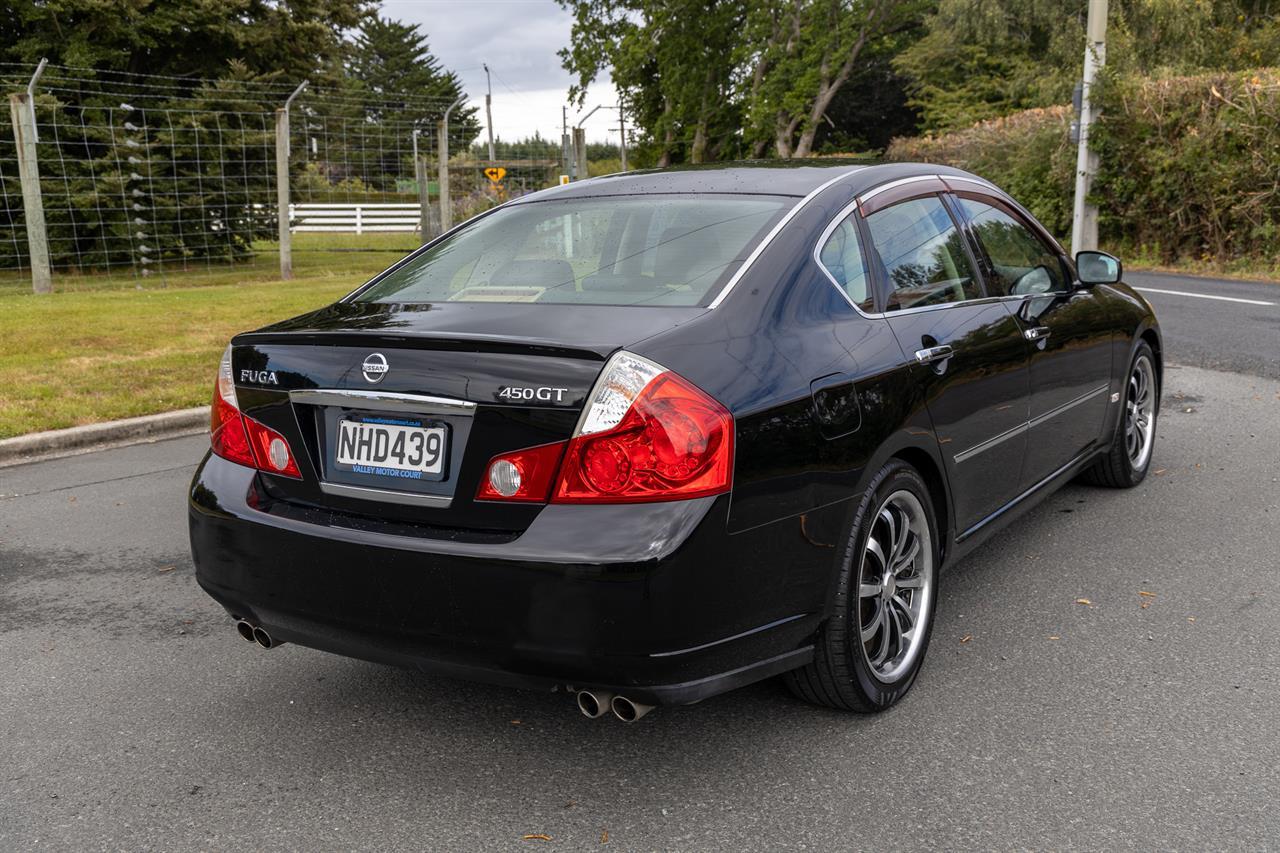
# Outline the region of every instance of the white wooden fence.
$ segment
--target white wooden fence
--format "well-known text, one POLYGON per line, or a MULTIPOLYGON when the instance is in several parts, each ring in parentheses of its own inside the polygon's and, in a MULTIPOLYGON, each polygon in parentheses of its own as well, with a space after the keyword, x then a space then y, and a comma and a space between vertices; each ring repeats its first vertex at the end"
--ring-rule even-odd
POLYGON ((370 232, 416 232, 420 229, 421 209, 419 204, 386 203, 332 204, 312 203, 290 204, 291 232, 352 232, 359 234, 370 232))

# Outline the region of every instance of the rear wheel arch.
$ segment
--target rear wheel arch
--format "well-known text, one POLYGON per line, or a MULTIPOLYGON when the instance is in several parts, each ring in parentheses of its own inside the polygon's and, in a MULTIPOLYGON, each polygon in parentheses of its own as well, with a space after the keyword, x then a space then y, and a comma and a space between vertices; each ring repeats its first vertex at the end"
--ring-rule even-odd
POLYGON ((949 486, 937 448, 935 436, 922 430, 909 431, 904 429, 886 439, 868 461, 857 487, 854 504, 864 495, 871 485, 871 481, 883 467, 895 458, 904 461, 916 470, 927 484, 939 530, 940 548, 944 564, 951 551, 951 538, 954 528, 952 521, 949 486))
POLYGON ((940 466, 933 456, 921 448, 913 446, 900 449, 890 457, 900 459, 913 467, 920 475, 928 487, 939 532, 939 547, 944 565, 950 550, 949 544, 952 531, 946 481, 940 466))
MULTIPOLYGON (((1139 341, 1145 341, 1151 349, 1153 356, 1158 390, 1162 392, 1163 388, 1163 356, 1160 336, 1154 328, 1149 326, 1139 334, 1139 341)), ((1159 397, 1157 397, 1156 404, 1158 411, 1159 407, 1159 397)))

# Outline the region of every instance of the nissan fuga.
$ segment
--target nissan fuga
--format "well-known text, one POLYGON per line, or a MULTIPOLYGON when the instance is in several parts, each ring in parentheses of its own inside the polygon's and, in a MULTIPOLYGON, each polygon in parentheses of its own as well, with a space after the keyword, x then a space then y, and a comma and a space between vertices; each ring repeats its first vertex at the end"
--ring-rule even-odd
POLYGON ((637 719, 657 704, 684 704, 778 674, 805 700, 859 712, 881 711, 901 698, 916 679, 930 638, 941 569, 1075 476, 1115 488, 1138 485, 1150 467, 1161 383, 1161 336, 1150 305, 1123 281, 1119 260, 1093 251, 1071 258, 1019 204, 986 180, 954 169, 917 165, 744 165, 615 175, 525 196, 472 219, 399 262, 333 306, 235 337, 220 363, 213 400, 211 446, 190 487, 190 535, 199 584, 228 610, 242 636, 268 648, 287 642, 451 676, 572 691, 585 714, 637 719))

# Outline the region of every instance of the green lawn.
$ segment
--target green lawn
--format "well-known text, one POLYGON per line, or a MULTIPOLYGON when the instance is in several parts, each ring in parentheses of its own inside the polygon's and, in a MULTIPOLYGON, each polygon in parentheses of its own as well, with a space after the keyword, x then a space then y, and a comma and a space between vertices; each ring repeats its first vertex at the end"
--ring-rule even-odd
POLYGON ((131 275, 55 276, 55 293, 50 296, 31 296, 29 280, 0 279, 0 439, 32 432, 208 404, 218 358, 231 335, 322 306, 351 290, 403 254, 385 249, 414 248, 415 234, 370 235, 298 235, 294 280, 279 281, 276 254, 265 254, 251 264, 136 279, 131 275), (374 248, 380 251, 337 252, 341 248, 374 248))

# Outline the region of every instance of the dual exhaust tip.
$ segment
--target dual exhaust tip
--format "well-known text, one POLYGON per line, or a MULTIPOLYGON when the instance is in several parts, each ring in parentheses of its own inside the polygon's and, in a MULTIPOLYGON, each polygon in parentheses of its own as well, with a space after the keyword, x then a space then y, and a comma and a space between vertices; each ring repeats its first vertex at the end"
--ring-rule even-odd
MULTIPOLYGON (((655 706, 637 702, 627 697, 604 691, 581 690, 577 694, 577 703, 580 710, 586 717, 594 719, 601 717, 611 711, 619 720, 629 723, 636 722, 651 711, 655 706)), ((245 640, 256 644, 264 649, 273 649, 285 643, 275 639, 262 626, 256 626, 244 619, 238 619, 235 624, 237 633, 245 640)))
POLYGON ((244 619, 236 621, 236 632, 244 639, 249 642, 255 643, 263 649, 271 649, 283 645, 284 642, 273 638, 262 626, 256 626, 244 619))
POLYGON ((629 723, 636 722, 652 710, 654 706, 637 702, 624 696, 605 691, 582 690, 577 693, 577 703, 580 710, 586 717, 594 719, 601 717, 610 711, 620 720, 629 723))

